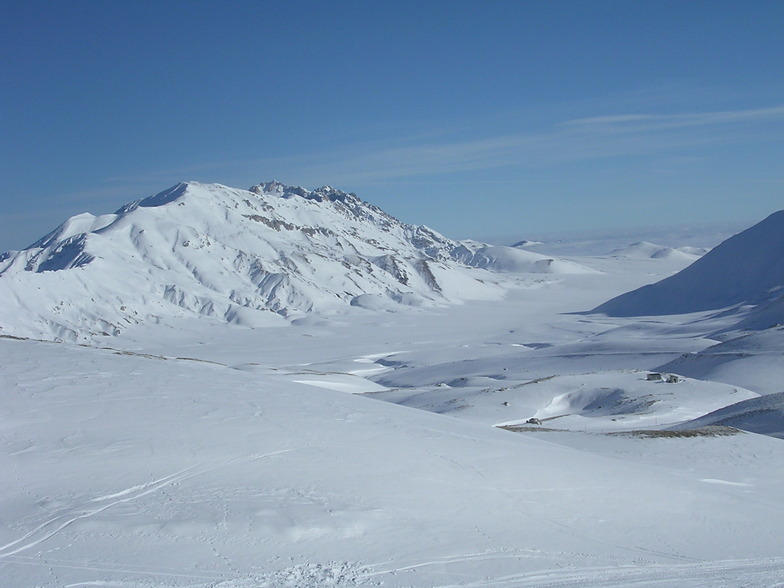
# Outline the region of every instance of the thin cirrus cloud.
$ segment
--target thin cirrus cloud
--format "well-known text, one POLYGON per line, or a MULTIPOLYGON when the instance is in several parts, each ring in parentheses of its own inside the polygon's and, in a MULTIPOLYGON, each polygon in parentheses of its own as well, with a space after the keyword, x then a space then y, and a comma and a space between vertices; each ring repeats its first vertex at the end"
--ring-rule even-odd
POLYGON ((363 145, 325 153, 264 161, 266 165, 276 168, 296 170, 296 175, 307 178, 328 178, 332 181, 359 184, 417 176, 445 174, 515 166, 531 167, 575 161, 664 153, 673 154, 680 150, 711 146, 719 142, 756 140, 769 132, 770 124, 784 122, 784 105, 771 108, 667 115, 649 114, 626 114, 574 119, 558 122, 543 131, 512 133, 478 139, 421 143, 391 148, 363 145), (756 123, 767 123, 762 131, 756 123))
POLYGON ((286 156, 210 162, 164 170, 154 170, 138 176, 109 178, 104 182, 119 189, 158 189, 165 183, 201 177, 210 181, 224 181, 231 184, 254 183, 273 177, 310 186, 326 183, 361 186, 375 183, 513 167, 528 168, 547 167, 574 162, 662 154, 700 159, 702 150, 723 142, 754 141, 768 133, 775 124, 784 122, 784 105, 762 109, 668 114, 621 114, 571 119, 554 122, 543 129, 461 140, 436 140, 420 136, 388 141, 337 146, 330 150, 286 156), (250 177, 248 169, 261 176, 250 177))
POLYGON ((696 127, 731 124, 731 123, 776 120, 784 117, 784 105, 776 107, 757 109, 664 115, 634 114, 624 115, 612 115, 575 119, 563 122, 563 126, 598 127, 621 129, 627 125, 640 130, 640 124, 646 125, 644 130, 663 130, 680 127, 696 127))

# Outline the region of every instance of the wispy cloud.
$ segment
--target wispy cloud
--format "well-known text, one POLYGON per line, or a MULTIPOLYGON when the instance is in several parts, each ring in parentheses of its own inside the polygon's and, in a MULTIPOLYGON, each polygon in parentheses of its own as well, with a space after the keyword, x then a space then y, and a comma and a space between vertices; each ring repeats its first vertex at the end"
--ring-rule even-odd
MULTIPOLYGON (((618 173, 627 174, 628 157, 651 157, 650 167, 658 173, 683 172, 692 167, 702 166, 713 157, 715 145, 778 141, 780 146, 784 119, 784 105, 767 108, 659 114, 654 112, 614 113, 582 118, 551 117, 550 123, 516 125, 510 120, 507 132, 483 133, 481 127, 462 126, 452 132, 437 129, 414 136, 385 138, 372 142, 339 145, 332 149, 317 148, 294 155, 275 157, 250 156, 244 159, 207 161, 187 166, 150 170, 137 175, 111 176, 74 191, 44 193, 39 196, 40 209, 35 213, 36 233, 42 234, 72 214, 88 211, 98 214, 110 212, 124 203, 163 189, 179 181, 194 179, 246 187, 272 178, 308 186, 331 184, 350 189, 358 189, 380 184, 416 184, 435 182, 441 185, 448 180, 472 183, 487 176, 469 172, 508 169, 545 169, 558 171, 549 178, 568 178, 571 163, 617 161, 618 173)), ((20 220, 32 226, 32 220, 13 217, 10 209, 1 231, 11 246, 22 246, 27 238, 14 232, 20 220)), ((780 186, 781 176, 776 172, 768 177, 756 177, 754 181, 780 186)))
MULTIPOLYGON (((348 145, 290 156, 252 158, 229 161, 218 161, 178 168, 155 170, 141 175, 106 178, 102 184, 74 197, 83 196, 87 199, 99 192, 143 196, 177 181, 192 179, 247 185, 273 177, 310 186, 326 183, 355 186, 403 181, 498 168, 551 166, 564 163, 648 155, 666 154, 679 161, 704 159, 704 150, 720 142, 756 140, 784 121, 784 105, 767 108, 741 110, 663 114, 639 113, 613 114, 556 121, 536 128, 470 138, 450 138, 449 133, 437 133, 348 145), (760 129, 760 122, 770 123, 760 129)), ((466 128, 461 128, 459 133, 466 135, 466 128)))
POLYGON ((465 140, 447 140, 411 143, 389 148, 378 145, 358 145, 340 150, 300 157, 278 159, 267 163, 281 168, 298 170, 298 174, 310 178, 329 178, 331 182, 359 183, 491 169, 512 166, 534 166, 635 155, 668 154, 681 157, 688 148, 688 156, 696 160, 701 157, 699 147, 707 147, 721 142, 755 140, 770 129, 770 124, 762 130, 751 124, 763 122, 778 124, 784 121, 784 105, 770 108, 728 111, 669 114, 621 114, 559 121, 535 132, 523 131, 465 140))
POLYGON ((611 115, 576 119, 565 121, 561 124, 565 126, 596 127, 613 127, 618 128, 629 125, 641 123, 648 125, 648 130, 665 129, 676 127, 689 127, 723 125, 734 123, 750 121, 762 121, 780 119, 784 118, 784 105, 770 108, 723 111, 671 114, 666 115, 636 114, 611 115))

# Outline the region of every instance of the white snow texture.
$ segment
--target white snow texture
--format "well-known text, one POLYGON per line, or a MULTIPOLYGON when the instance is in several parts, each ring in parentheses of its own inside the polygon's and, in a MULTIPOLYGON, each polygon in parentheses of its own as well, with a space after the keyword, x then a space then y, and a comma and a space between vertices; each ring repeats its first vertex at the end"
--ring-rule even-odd
POLYGON ((521 242, 517 248, 451 240, 428 228, 406 225, 353 195, 328 187, 312 191, 271 182, 243 190, 212 184, 184 183, 104 216, 76 215, 28 249, 0 256, 0 586, 14 588, 312 588, 328 586, 445 587, 783 587, 784 583, 784 330, 781 326, 784 244, 784 211, 710 250, 639 241, 595 255, 549 255, 528 249, 567 251, 569 243, 521 242))

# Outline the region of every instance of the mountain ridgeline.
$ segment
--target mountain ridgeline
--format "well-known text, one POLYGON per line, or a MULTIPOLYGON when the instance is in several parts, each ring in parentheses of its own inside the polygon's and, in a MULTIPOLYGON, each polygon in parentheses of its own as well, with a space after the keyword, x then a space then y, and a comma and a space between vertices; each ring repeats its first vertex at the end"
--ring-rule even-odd
POLYGON ((451 240, 428 228, 405 224, 354 195, 327 186, 314 191, 270 181, 245 190, 220 185, 188 182, 124 206, 113 214, 94 216, 86 213, 73 217, 25 250, 0 255, 0 298, 15 302, 0 309, 0 334, 72 340, 99 335, 115 335, 129 326, 150 321, 163 323, 175 317, 204 316, 231 323, 252 326, 293 318, 312 311, 332 311, 348 305, 388 311, 404 305, 442 304, 467 299, 498 299, 505 289, 487 276, 489 271, 576 272, 588 271, 575 264, 520 250, 451 240))

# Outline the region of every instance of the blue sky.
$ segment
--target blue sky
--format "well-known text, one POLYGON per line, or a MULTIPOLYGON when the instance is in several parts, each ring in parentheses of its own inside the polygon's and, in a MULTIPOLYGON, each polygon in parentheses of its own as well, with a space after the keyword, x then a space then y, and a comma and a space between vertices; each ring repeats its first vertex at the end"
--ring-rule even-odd
POLYGON ((355 193, 405 221, 428 225, 454 238, 526 237, 541 233, 622 226, 747 220, 752 223, 784 205, 784 1, 506 1, 333 2, 287 1, 52 2, 4 0, 0 12, 0 250, 25 247, 74 213, 101 214, 187 179, 245 187, 271 179, 312 188, 327 184, 355 193))

